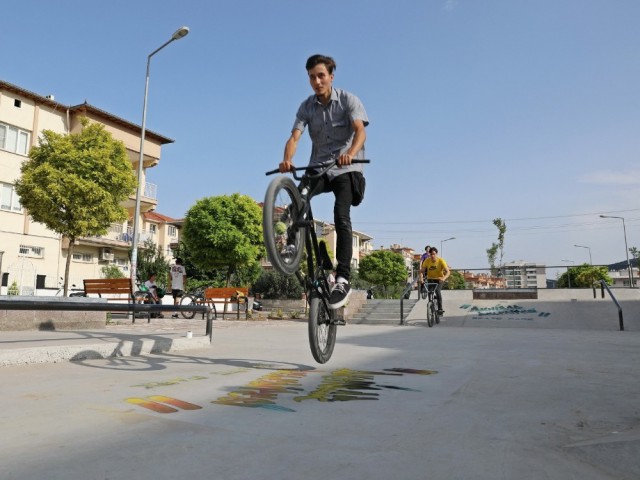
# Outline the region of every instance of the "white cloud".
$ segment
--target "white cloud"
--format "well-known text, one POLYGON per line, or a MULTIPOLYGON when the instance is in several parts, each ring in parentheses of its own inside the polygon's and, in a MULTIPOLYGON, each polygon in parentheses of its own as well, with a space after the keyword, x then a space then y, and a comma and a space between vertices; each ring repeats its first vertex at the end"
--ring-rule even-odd
POLYGON ((622 186, 627 185, 640 185, 640 170, 630 171, 626 172, 601 170, 583 175, 578 178, 579 182, 606 185, 618 185, 622 186))

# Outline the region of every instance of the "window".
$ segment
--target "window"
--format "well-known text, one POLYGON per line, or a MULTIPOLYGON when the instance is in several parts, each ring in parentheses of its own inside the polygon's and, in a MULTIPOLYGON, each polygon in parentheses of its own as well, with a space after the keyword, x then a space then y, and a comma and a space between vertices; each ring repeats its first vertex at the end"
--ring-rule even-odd
POLYGON ((35 246, 21 245, 19 247, 19 255, 24 256, 36 258, 44 258, 44 248, 35 246))
POLYGON ((14 106, 18 108, 21 108, 21 100, 17 99, 15 99, 14 102, 14 106))
POLYGON ((111 261, 111 263, 119 267, 124 272, 128 271, 129 267, 128 263, 129 263, 128 259, 123 257, 115 257, 113 261, 111 261))
POLYGON ((0 148, 11 152, 26 155, 29 141, 29 132, 17 128, 0 122, 0 148))
POLYGON ((177 230, 176 226, 170 225, 168 227, 168 235, 171 237, 176 237, 177 235, 177 230))
POLYGON ((18 212, 21 212, 22 210, 18 196, 13 185, 7 184, 0 182, 0 209, 3 210, 18 212))
POLYGON ((84 253, 78 252, 74 252, 72 257, 74 262, 90 263, 94 262, 93 261, 93 254, 84 253))
POLYGON ((151 234, 155 235, 157 232, 157 225, 155 224, 150 224, 149 226, 149 230, 151 234))

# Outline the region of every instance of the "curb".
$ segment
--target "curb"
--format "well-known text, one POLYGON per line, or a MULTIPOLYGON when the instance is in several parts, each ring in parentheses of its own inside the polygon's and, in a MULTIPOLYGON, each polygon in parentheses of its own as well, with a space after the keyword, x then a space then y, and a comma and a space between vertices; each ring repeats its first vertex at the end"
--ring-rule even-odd
POLYGON ((18 348, 0 351, 0 367, 34 364, 57 363, 61 362, 136 356, 141 355, 174 352, 192 349, 206 348, 211 346, 208 336, 199 336, 191 338, 172 338, 167 336, 152 339, 126 340, 76 345, 56 345, 18 348))

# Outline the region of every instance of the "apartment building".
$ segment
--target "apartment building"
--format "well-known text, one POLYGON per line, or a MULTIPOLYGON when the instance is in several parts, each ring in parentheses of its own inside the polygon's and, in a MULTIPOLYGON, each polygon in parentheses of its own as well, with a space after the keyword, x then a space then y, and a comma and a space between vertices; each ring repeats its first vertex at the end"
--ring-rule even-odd
MULTIPOLYGON (((362 232, 352 230, 352 247, 353 245, 351 264, 351 269, 358 269, 361 259, 373 251, 372 237, 362 232)), ((337 236, 334 224, 325 223, 316 221, 316 233, 318 234, 318 238, 324 239, 327 243, 328 248, 335 254, 337 247, 337 236)))
POLYGON ((506 282, 506 288, 546 288, 546 264, 529 263, 522 261, 515 261, 502 265, 502 276, 506 282))
MULTIPOLYGON (((64 273, 69 244, 69 240, 31 220, 27 211, 21 207, 14 185, 20 174, 20 168, 31 147, 36 145, 43 130, 50 130, 62 134, 79 132, 82 127, 80 122, 81 116, 101 124, 117 139, 124 143, 134 173, 138 170, 140 147, 141 127, 87 103, 71 106, 57 102, 52 95, 43 96, 4 81, 0 80, 0 269, 2 275, 2 294, 15 280, 22 294, 29 295, 42 288, 57 288, 64 273)), ((115 264, 127 273, 129 267, 128 252, 131 246, 135 198, 135 194, 123 203, 129 214, 129 220, 121 224, 113 224, 104 236, 77 239, 74 249, 70 272, 70 283, 81 286, 83 278, 100 278, 103 265, 115 264)), ((140 228, 141 232, 140 242, 150 239, 163 247, 163 251, 171 258, 169 246, 178 242, 178 221, 153 212, 158 206, 158 190, 156 185, 146 182, 146 169, 157 166, 160 160, 162 146, 174 142, 169 138, 147 130, 145 136, 143 167, 140 228)))

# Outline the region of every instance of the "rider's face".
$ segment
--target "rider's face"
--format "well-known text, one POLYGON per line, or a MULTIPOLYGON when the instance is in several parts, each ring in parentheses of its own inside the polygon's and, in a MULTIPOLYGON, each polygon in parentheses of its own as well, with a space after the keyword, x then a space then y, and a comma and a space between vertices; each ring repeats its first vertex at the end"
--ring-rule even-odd
POLYGON ((316 94, 321 99, 329 99, 331 94, 332 83, 334 75, 329 73, 325 64, 320 63, 308 71, 309 81, 312 88, 316 94))

